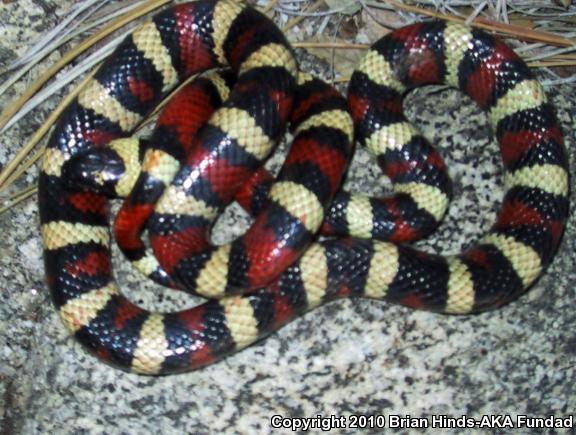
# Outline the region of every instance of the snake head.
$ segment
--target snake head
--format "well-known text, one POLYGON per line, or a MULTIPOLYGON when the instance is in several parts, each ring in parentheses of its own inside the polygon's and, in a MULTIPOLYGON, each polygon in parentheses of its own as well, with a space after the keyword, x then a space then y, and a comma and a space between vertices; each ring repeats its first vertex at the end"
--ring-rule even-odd
POLYGON ((63 178, 67 186, 71 190, 87 191, 101 193, 111 198, 119 197, 116 189, 118 182, 122 177, 126 171, 125 165, 123 160, 117 152, 110 148, 106 148, 95 149, 75 155, 68 160, 64 165, 62 170, 63 178))

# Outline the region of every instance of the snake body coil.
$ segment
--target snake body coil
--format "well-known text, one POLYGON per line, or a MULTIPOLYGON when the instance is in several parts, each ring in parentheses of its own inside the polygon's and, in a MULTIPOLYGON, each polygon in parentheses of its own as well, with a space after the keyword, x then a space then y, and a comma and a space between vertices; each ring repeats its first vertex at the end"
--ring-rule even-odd
POLYGON ((374 45, 351 78, 347 104, 328 86, 299 74, 296 61, 283 35, 270 21, 251 8, 232 0, 202 0, 166 9, 127 38, 60 118, 46 150, 39 183, 39 202, 48 286, 65 325, 88 350, 116 366, 139 373, 164 374, 195 369, 247 346, 310 309, 339 297, 363 296, 439 312, 468 313, 495 308, 517 297, 540 276, 558 248, 568 213, 568 167, 559 126, 543 92, 522 61, 507 46, 483 32, 438 21, 417 24, 394 31, 374 45), (144 311, 122 296, 112 276, 107 199, 103 193, 70 189, 67 162, 94 149, 105 153, 105 144, 130 132, 172 88, 188 76, 219 65, 228 65, 238 77, 228 95, 215 81, 213 97, 224 102, 210 117, 207 126, 183 141, 177 126, 172 132, 185 151, 160 136, 145 153, 143 174, 136 186, 152 186, 155 207, 133 190, 116 223, 116 234, 133 261, 138 262, 157 281, 213 298, 193 309, 167 314, 144 311), (499 144, 506 172, 506 193, 494 226, 480 242, 458 256, 442 257, 381 240, 406 241, 429 232, 440 220, 452 191, 443 161, 402 114, 402 98, 409 89, 430 83, 446 83, 466 93, 486 111, 499 144), (352 120, 356 139, 375 153, 384 171, 394 181, 396 196, 384 199, 373 199, 336 192, 351 146, 352 120), (219 248, 209 244, 206 235, 217 212, 235 197, 250 208, 249 190, 264 180, 270 201, 246 237, 219 248), (247 180, 292 120, 297 142, 278 183, 270 186, 266 174, 247 180), (158 263, 148 257, 139 237, 146 221, 158 263), (311 240, 319 227, 332 237, 320 242, 311 240))

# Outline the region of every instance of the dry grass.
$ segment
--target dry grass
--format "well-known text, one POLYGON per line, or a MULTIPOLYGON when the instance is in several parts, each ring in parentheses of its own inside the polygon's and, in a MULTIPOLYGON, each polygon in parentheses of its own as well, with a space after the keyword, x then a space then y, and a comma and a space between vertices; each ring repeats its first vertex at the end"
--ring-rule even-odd
MULTIPOLYGON (((576 82, 576 5, 567 0, 549 1, 525 0, 481 0, 471 1, 449 0, 258 0, 254 4, 279 24, 296 47, 307 49, 332 64, 335 82, 347 81, 347 68, 351 69, 357 56, 346 56, 346 52, 362 52, 380 35, 394 28, 430 17, 465 23, 493 32, 506 38, 531 67, 541 69, 548 78, 544 85, 553 86, 576 82)), ((31 69, 54 50, 61 50, 63 56, 27 87, 25 92, 0 113, 0 131, 4 131, 19 122, 30 112, 50 98, 57 98, 62 87, 71 82, 79 82, 71 94, 64 99, 0 173, 0 214, 34 195, 36 189, 34 184, 22 187, 18 180, 39 161, 43 151, 42 141, 59 115, 86 81, 85 77, 117 45, 128 24, 166 4, 170 0, 124 0, 108 6, 105 1, 87 0, 78 5, 60 25, 37 41, 25 55, 0 70, 0 95, 22 80, 26 80, 31 69), (55 80, 55 75, 72 61, 77 61, 76 65, 55 80)))

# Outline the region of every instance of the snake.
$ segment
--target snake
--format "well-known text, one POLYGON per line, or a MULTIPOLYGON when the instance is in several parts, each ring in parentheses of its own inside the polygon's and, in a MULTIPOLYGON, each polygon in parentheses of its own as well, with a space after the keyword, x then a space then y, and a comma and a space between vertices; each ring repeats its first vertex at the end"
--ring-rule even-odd
MULTIPOLYGON (((334 89, 300 72, 294 53, 282 32, 266 17, 245 3, 233 0, 201 0, 169 7, 137 28, 101 66, 57 121, 42 160, 38 196, 47 283, 51 298, 65 326, 85 348, 101 360, 126 371, 156 376, 198 369, 249 346, 302 314, 330 301, 353 296, 383 300, 417 309, 463 315, 497 308, 521 296, 542 274, 557 253, 569 212, 569 168, 563 138, 552 104, 526 65, 506 44, 482 30, 438 20, 414 24, 390 32, 371 47, 352 75, 346 100, 336 95, 334 89), (133 189, 150 182, 160 184, 157 204, 133 202, 125 207, 138 229, 126 236, 127 241, 139 238, 144 220, 148 227, 151 248, 157 261, 148 269, 158 282, 208 297, 208 301, 187 310, 165 313, 148 311, 127 300, 112 277, 108 193, 90 188, 72 188, 70 178, 76 178, 69 164, 85 155, 111 155, 110 141, 124 140, 168 93, 193 74, 223 66, 231 69, 235 79, 228 92, 211 79, 212 94, 221 104, 194 133, 188 144, 171 145, 165 134, 126 159, 141 159, 146 170, 131 177, 133 189), (442 83, 460 90, 485 111, 499 146, 504 167, 505 193, 493 227, 477 242, 460 254, 446 256, 419 251, 403 242, 439 224, 452 191, 444 162, 403 114, 403 97, 414 87, 442 83), (395 195, 382 199, 337 192, 353 139, 374 153, 382 169, 393 180, 395 195), (252 186, 266 185, 264 198, 248 236, 226 245, 212 246, 207 236, 214 215, 235 198, 250 208, 252 186), (268 182, 268 175, 258 169, 290 123, 298 146, 281 171, 279 181, 268 182), (136 204, 145 206, 145 218, 139 221, 133 217, 136 204), (184 146, 189 154, 178 156, 184 146)), ((138 241, 132 254, 133 261, 151 258, 138 241)), ((116 221, 115 234, 122 234, 122 219, 116 221)), ((117 147, 118 155, 138 146, 117 147)))

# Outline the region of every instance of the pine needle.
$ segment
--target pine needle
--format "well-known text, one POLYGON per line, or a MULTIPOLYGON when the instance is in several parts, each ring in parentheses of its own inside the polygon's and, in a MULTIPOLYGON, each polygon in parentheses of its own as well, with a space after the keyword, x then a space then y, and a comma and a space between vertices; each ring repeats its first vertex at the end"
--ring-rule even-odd
POLYGON ((20 149, 16 155, 4 168, 0 173, 0 191, 4 190, 9 186, 6 182, 9 177, 28 155, 54 124, 65 109, 73 100, 91 78, 93 74, 89 74, 71 93, 62 100, 58 106, 50 115, 44 123, 35 133, 29 141, 20 149))
MULTIPOLYGON (((0 95, 3 94, 23 77, 27 73, 52 51, 60 47, 64 44, 99 25, 108 22, 113 18, 126 13, 138 7, 143 2, 141 2, 119 9, 109 14, 105 17, 91 21, 73 30, 74 26, 70 26, 72 31, 62 38, 53 41, 41 51, 38 52, 25 63, 20 59, 17 61, 19 66, 9 79, 5 80, 0 86, 0 95)), ((0 72, 0 74, 9 71, 10 67, 0 72)))
POLYGON ((262 13, 266 15, 267 15, 277 6, 278 2, 278 0, 270 0, 268 4, 263 8, 262 13))
POLYGON ((290 44, 295 48, 319 48, 342 49, 367 49, 371 46, 367 44, 357 44, 341 42, 296 42, 290 44))
MULTIPOLYGON (((286 32, 290 29, 296 26, 307 17, 307 16, 303 14, 294 18, 293 18, 284 26, 283 31, 286 32)), ((317 10, 324 4, 324 0, 317 0, 316 2, 309 6, 305 12, 306 13, 308 13, 313 12, 317 10)))
POLYGON ((110 0, 105 0, 99 4, 99 0, 88 0, 76 6, 78 7, 64 19, 55 27, 44 35, 21 56, 11 64, 4 69, 0 73, 1 74, 19 67, 32 61, 37 59, 40 54, 52 51, 51 45, 54 44, 55 40, 59 41, 65 38, 65 36, 74 30, 74 26, 79 24, 71 24, 76 17, 91 7, 95 4, 100 7, 110 0))
POLYGON ((0 215, 1 215, 13 207, 17 205, 32 196, 37 192, 37 185, 31 185, 20 191, 16 193, 7 199, 0 208, 0 215))
MULTIPOLYGON (((23 163, 15 168, 15 169, 6 179, 4 183, 5 186, 10 186, 26 172, 37 162, 38 162, 43 155, 47 146, 43 145, 30 157, 23 163)), ((0 187, 0 192, 6 190, 2 187, 0 187)))
POLYGON ((21 97, 14 102, 0 114, 0 129, 3 129, 8 122, 33 95, 53 76, 62 68, 80 54, 111 33, 124 25, 145 14, 169 2, 171 0, 150 0, 149 2, 117 20, 97 33, 88 38, 80 44, 68 51, 60 60, 50 67, 34 82, 30 85, 21 97))

